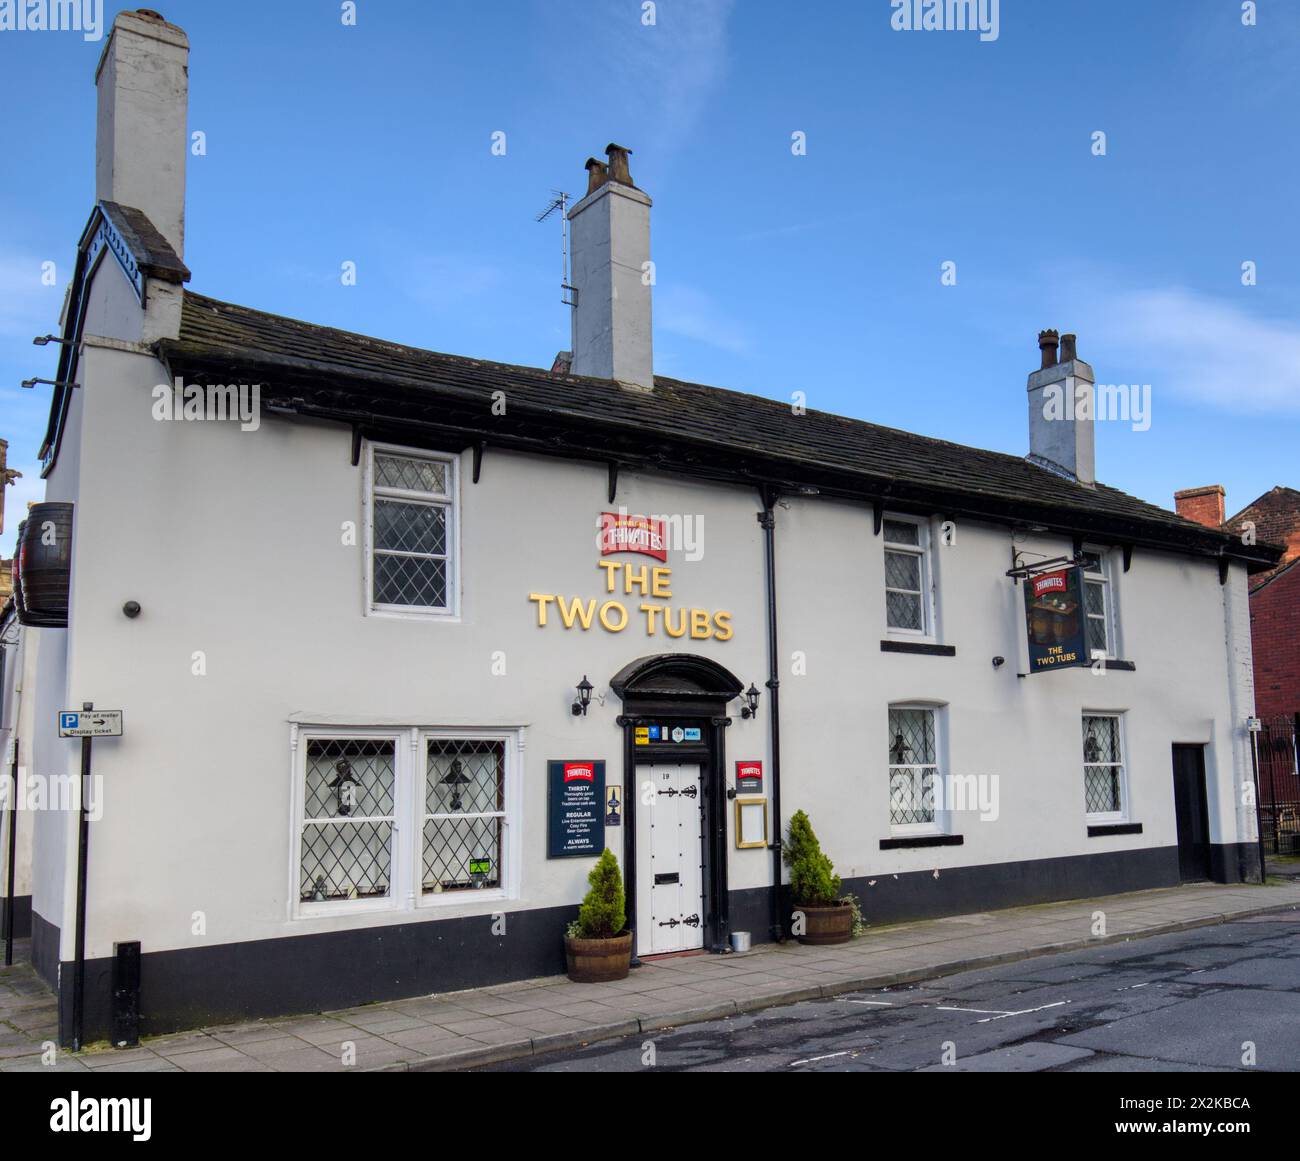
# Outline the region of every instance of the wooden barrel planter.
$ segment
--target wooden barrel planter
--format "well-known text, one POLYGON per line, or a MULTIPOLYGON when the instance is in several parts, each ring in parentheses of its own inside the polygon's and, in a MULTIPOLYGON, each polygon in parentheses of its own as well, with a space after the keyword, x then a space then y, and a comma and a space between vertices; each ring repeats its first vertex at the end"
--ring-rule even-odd
POLYGON ((853 929, 853 908, 845 904, 826 907, 796 906, 794 910, 796 915, 801 913, 804 918, 804 934, 796 936, 800 943, 819 946, 845 943, 851 941, 853 929))
POLYGON ((73 504, 60 502, 33 504, 19 530, 15 556, 15 601, 20 622, 35 627, 66 627, 68 622, 73 516, 73 504))
POLYGON ((565 936, 565 946, 568 978, 575 982, 586 983, 616 981, 625 978, 629 975, 633 934, 629 931, 610 939, 582 939, 565 936))

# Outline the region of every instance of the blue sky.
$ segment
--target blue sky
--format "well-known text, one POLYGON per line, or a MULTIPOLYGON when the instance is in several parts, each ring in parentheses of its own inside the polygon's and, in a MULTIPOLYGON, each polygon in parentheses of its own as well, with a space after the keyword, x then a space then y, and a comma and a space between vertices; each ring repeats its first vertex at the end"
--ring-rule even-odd
MULTIPOLYGON (((1027 452, 1025 375, 1037 365, 1036 331, 1046 325, 1074 332, 1100 383, 1151 384, 1152 427, 1099 424, 1098 476, 1166 507, 1176 487, 1224 483, 1232 512, 1277 483, 1300 484, 1300 233, 1297 229, 1300 3, 1259 0, 1257 27, 1243 27, 1240 0, 1001 0, 998 40, 960 32, 894 32, 889 1, 658 0, 656 25, 642 25, 642 0, 359 0, 356 27, 344 27, 335 0, 164 0, 163 14, 191 35, 191 128, 207 134, 207 156, 189 158, 187 253, 196 292, 450 353, 545 366, 568 341, 568 317, 559 299, 559 224, 534 222, 554 188, 583 192, 583 161, 613 140, 633 148, 632 176, 653 198, 657 371, 780 398, 805 390, 809 406, 1016 454, 1027 452), (340 285, 344 261, 357 263, 357 286, 340 285), (957 285, 940 285, 942 263, 956 262, 957 285), (1244 261, 1257 262, 1258 285, 1242 286, 1244 261), (793 132, 807 134, 807 156, 791 153, 793 132), (506 132, 506 156, 492 156, 493 132, 506 132), (1106 133, 1106 156, 1093 156, 1093 132, 1106 133)), ((28 344, 54 325, 93 194, 94 68, 101 46, 72 33, 0 32, 0 312, 0 431, 25 479, 10 491, 6 555, 24 502, 39 498, 36 458, 50 390, 20 391, 19 379, 53 373, 55 353, 28 344), (58 287, 40 286, 41 262, 58 263, 58 287)))

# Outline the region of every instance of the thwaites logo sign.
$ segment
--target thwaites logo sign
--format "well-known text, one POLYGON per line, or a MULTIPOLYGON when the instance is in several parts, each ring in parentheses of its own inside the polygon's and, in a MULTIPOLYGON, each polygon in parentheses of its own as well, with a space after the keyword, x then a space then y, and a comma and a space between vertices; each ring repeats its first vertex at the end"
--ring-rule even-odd
POLYGON ((1086 618, 1083 607, 1083 588, 1082 569, 1067 568, 1027 578, 1024 583, 1030 673, 1034 673, 1063 668, 1087 666, 1089 661, 1086 639, 1086 618))
POLYGON ((664 521, 651 518, 623 513, 603 512, 600 517, 599 535, 601 556, 606 556, 617 553, 635 553, 648 556, 661 562, 667 562, 667 549, 664 521))
POLYGON ((662 636, 675 639, 728 641, 733 635, 732 614, 726 610, 673 604, 673 570, 662 563, 653 565, 629 560, 612 560, 605 557, 623 554, 646 556, 663 563, 668 559, 665 520, 604 511, 600 516, 598 569, 602 573, 604 595, 595 597, 567 596, 552 592, 529 592, 528 601, 534 605, 537 627, 587 631, 597 627, 609 633, 635 632, 639 624, 648 637, 662 636))

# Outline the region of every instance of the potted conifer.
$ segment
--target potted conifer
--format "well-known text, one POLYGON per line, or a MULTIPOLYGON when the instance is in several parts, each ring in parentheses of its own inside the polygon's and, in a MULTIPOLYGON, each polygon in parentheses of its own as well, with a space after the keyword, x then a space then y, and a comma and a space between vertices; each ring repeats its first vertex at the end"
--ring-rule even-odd
POLYGON ((607 848, 588 875, 589 889, 580 907, 578 918, 569 925, 565 940, 567 975, 575 982, 602 982, 623 979, 629 975, 633 935, 626 928, 624 887, 616 856, 607 848))
POLYGON ((783 859, 790 869, 790 891, 793 902, 792 929, 800 943, 816 945, 847 943, 855 933, 853 899, 841 896, 841 878, 835 874, 830 858, 823 853, 806 813, 801 810, 794 813, 789 822, 787 840, 783 850, 783 859))

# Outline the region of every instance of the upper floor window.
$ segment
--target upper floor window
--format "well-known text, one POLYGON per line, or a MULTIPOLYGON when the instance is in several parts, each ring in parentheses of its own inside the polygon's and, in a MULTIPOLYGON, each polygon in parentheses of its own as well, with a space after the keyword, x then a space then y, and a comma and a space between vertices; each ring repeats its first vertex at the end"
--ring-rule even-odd
POLYGON ((1122 717, 1116 714, 1085 714, 1082 719, 1082 725, 1086 812, 1089 816, 1115 818, 1123 817, 1126 809, 1122 729, 1122 717))
POLYGON ((943 791, 936 784, 940 776, 938 760, 937 713, 930 707, 890 706, 889 711, 889 763, 890 823, 893 828, 934 828, 938 822, 936 811, 936 791, 943 791))
POLYGON ((1114 603, 1108 556, 1098 551, 1084 551, 1084 588, 1087 642, 1089 657, 1099 652, 1108 657, 1115 657, 1114 603))
POLYGON ((933 612, 930 599, 931 573, 929 529, 923 521, 897 517, 883 520, 887 625, 890 632, 928 636, 933 633, 933 612))
POLYGON ((368 477, 368 527, 369 531, 368 576, 370 609, 379 611, 454 614, 456 610, 456 462, 454 458, 371 446, 368 477))

